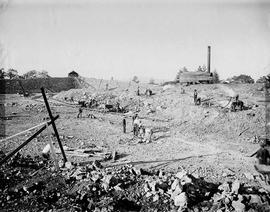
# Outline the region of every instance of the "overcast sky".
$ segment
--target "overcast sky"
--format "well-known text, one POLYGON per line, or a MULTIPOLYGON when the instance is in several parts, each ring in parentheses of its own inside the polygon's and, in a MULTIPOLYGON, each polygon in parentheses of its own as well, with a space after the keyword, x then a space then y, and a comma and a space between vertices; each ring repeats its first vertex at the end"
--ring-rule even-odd
POLYGON ((211 67, 216 69, 223 79, 233 75, 248 74, 255 78, 270 73, 270 1, 256 0, 221 0, 192 1, 170 0, 65 0, 14 0, 8 1, 0 0, 0 67, 17 69, 21 74, 31 70, 47 70, 51 76, 66 76, 69 71, 74 70, 86 77, 128 79, 135 75, 147 78, 174 79, 179 68, 186 66, 191 72, 199 66, 207 63, 207 46, 212 45, 212 62, 211 67))

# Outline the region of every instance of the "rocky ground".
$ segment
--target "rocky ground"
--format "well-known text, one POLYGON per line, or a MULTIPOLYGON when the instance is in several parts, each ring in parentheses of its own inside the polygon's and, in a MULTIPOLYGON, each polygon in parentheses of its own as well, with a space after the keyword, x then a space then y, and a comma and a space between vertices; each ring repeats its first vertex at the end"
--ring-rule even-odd
MULTIPOLYGON (((254 170, 255 157, 248 157, 259 148, 257 137, 264 136, 266 121, 265 91, 261 89, 262 85, 196 85, 185 87, 177 85, 162 86, 144 84, 140 86, 141 92, 150 87, 155 94, 151 96, 136 96, 137 84, 111 84, 107 90, 97 82, 95 87, 66 91, 55 95, 48 93, 49 101, 54 115, 61 115, 56 123, 63 145, 69 148, 100 148, 107 152, 117 152, 116 160, 101 160, 102 168, 92 162, 99 160, 95 157, 79 157, 68 154, 68 161, 73 162, 58 172, 53 171, 53 162, 44 160, 40 155, 52 132, 45 131, 28 145, 21 150, 20 154, 11 160, 0 169, 1 186, 1 204, 4 211, 49 211, 178 211, 265 211, 269 204, 267 187, 262 186, 261 176, 254 170), (107 112, 101 109, 84 109, 83 118, 77 119, 78 105, 67 101, 72 95, 75 101, 84 98, 98 98, 100 103, 112 103, 118 102, 130 112, 125 113, 107 112), (153 139, 151 143, 141 143, 132 134, 131 116, 136 112, 145 126, 153 129, 153 139), (245 111, 229 112, 229 98, 237 92, 245 104, 245 111), (193 89, 197 89, 202 100, 202 105, 196 107, 193 102, 193 89), (122 133, 122 118, 127 119, 127 134, 122 133), (97 119, 89 119, 87 114, 93 114, 97 119), (26 155, 32 156, 26 159, 26 155)), ((28 98, 20 97, 16 95, 5 95, 6 116, 2 119, 7 137, 43 122, 48 116, 40 93, 28 98)), ((0 143, 3 156, 27 139, 36 130, 6 141, 0 143)), ((58 161, 62 156, 58 154, 58 161)), ((51 138, 57 143, 55 137, 51 138)))

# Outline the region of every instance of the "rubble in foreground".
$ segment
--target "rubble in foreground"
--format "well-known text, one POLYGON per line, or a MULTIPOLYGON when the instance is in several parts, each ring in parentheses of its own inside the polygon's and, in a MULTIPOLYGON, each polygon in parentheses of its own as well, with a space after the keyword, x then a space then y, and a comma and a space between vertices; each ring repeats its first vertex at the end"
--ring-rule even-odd
MULTIPOLYGON (((270 205, 270 195, 265 189, 249 185, 238 180, 216 184, 208 182, 201 178, 197 178, 183 170, 176 173, 164 172, 161 170, 149 171, 130 166, 103 168, 100 162, 96 161, 88 165, 82 166, 68 162, 65 164, 65 168, 61 168, 59 172, 54 171, 53 163, 40 157, 33 158, 29 156, 24 156, 17 154, 13 159, 0 168, 0 205, 3 211, 94 211, 98 212, 113 211, 221 211, 269 211, 270 205)), ((1 152, 0 159, 5 155, 1 152)))

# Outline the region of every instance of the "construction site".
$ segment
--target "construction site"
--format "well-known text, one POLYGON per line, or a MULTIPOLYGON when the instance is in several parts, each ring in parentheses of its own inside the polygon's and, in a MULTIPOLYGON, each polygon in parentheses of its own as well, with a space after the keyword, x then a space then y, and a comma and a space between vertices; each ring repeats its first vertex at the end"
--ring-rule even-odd
POLYGON ((261 148, 261 142, 268 142, 267 133, 267 108, 269 88, 263 84, 205 84, 197 82, 199 77, 188 76, 193 79, 188 86, 184 83, 166 84, 167 85, 102 80, 79 77, 75 80, 80 87, 58 92, 49 87, 42 87, 39 92, 30 92, 25 95, 16 94, 1 94, 1 108, 5 112, 1 114, 2 138, 0 144, 0 205, 1 211, 166 211, 270 211, 269 165, 258 163, 257 151, 261 148), (197 92, 195 101, 194 90, 197 92))
POLYGON ((270 0, 78 0, 0 0, 0 212, 270 212, 270 0))

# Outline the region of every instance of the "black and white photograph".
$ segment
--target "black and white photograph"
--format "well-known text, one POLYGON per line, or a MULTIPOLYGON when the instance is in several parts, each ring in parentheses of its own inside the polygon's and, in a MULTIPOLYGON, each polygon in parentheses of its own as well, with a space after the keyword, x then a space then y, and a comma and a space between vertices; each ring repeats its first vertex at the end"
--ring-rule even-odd
POLYGON ((270 212, 270 0, 0 0, 0 212, 202 212, 270 212))

